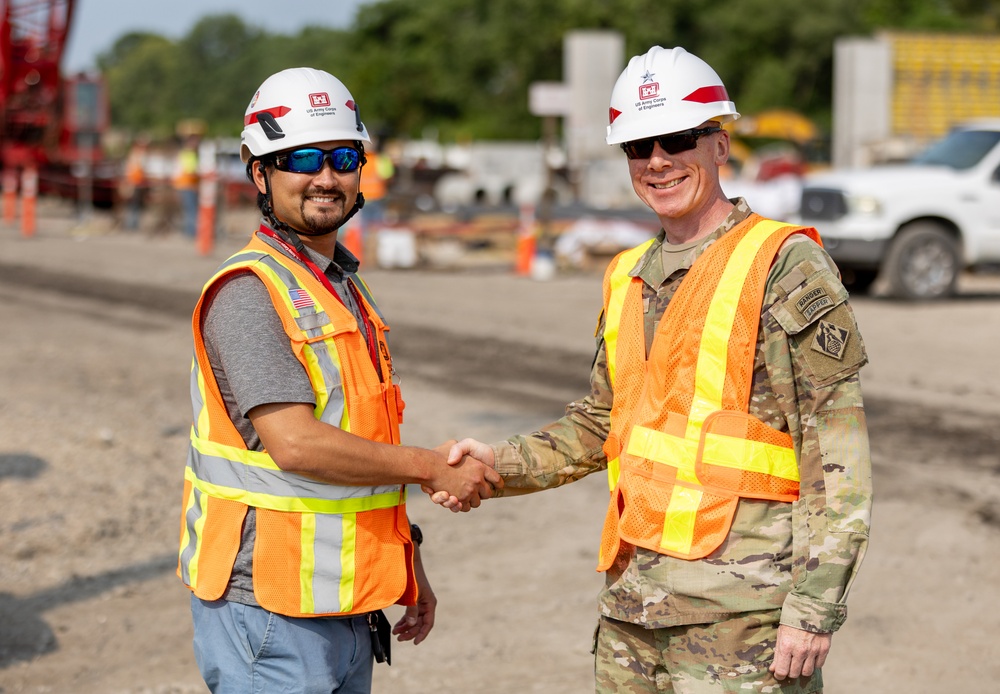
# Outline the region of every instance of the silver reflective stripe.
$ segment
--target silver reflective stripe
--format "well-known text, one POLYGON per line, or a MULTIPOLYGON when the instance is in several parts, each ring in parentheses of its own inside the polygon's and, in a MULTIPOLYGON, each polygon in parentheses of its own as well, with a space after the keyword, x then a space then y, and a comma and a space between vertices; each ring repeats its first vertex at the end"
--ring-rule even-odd
POLYGON ((190 571, 192 558, 197 554, 200 544, 200 538, 195 527, 202 516, 202 505, 201 492, 192 486, 192 495, 193 503, 185 512, 185 525, 187 537, 187 545, 181 548, 180 563, 181 578, 185 585, 192 586, 192 581, 190 571))
POLYGON ((236 253, 228 258, 220 265, 212 279, 209 280, 209 284, 221 273, 235 265, 239 264, 252 263, 258 261, 262 258, 267 257, 266 254, 256 251, 248 251, 244 250, 236 253))
POLYGON ((214 486, 243 491, 254 494, 307 500, 311 499, 328 500, 359 499, 380 494, 399 493, 400 485, 388 485, 357 487, 326 484, 296 474, 284 472, 274 467, 265 467, 246 460, 252 458, 271 460, 263 453, 257 453, 197 440, 193 444, 189 458, 189 464, 197 479, 214 486), (202 451, 198 448, 214 449, 220 453, 228 450, 234 457, 244 458, 242 462, 202 451))
POLYGON ((322 334, 321 328, 326 325, 329 325, 331 321, 325 311, 320 311, 316 313, 301 315, 295 319, 298 326, 303 332, 313 332, 316 334, 322 334))
MULTIPOLYGON (((312 589, 315 613, 338 613, 345 609, 341 604, 341 582, 345 572, 350 574, 349 578, 353 580, 354 566, 343 567, 342 560, 345 553, 354 558, 354 543, 350 542, 349 553, 342 549, 345 540, 343 532, 345 523, 350 523, 350 527, 354 527, 354 518, 352 513, 348 517, 337 515, 332 516, 317 514, 315 518, 314 566, 312 578, 312 589)), ((354 606, 348 605, 347 610, 354 606)))
POLYGON ((197 435, 201 435, 199 428, 199 418, 205 407, 201 387, 200 370, 196 358, 192 360, 190 389, 193 409, 193 423, 194 431, 197 435))
POLYGON ((306 349, 311 350, 318 366, 323 380, 327 399, 319 420, 336 427, 343 429, 346 402, 339 363, 338 355, 334 354, 337 346, 330 341, 307 344, 306 349))
MULTIPOLYGON (((342 429, 346 407, 338 356, 334 352, 336 348, 331 338, 325 341, 309 342, 304 349, 313 353, 323 382, 323 393, 329 399, 324 403, 320 421, 342 429)), ((329 331, 331 322, 326 312, 322 311, 319 302, 311 294, 314 304, 310 306, 292 310, 296 312, 295 319, 299 328, 311 339, 324 336, 324 327, 329 331)), ((297 289, 306 293, 310 293, 298 281, 294 274, 274 258, 269 256, 261 258, 261 263, 267 266, 277 280, 285 284, 285 289, 297 289)), ((319 385, 313 382, 314 390, 319 385)))
POLYGON ((306 335, 310 338, 318 337, 323 335, 323 326, 329 325, 330 321, 321 308, 319 303, 314 296, 301 286, 293 272, 272 256, 265 256, 260 259, 260 264, 265 265, 283 285, 282 289, 287 293, 290 289, 296 289, 310 295, 313 300, 312 305, 291 309, 296 313, 296 322, 306 335))
POLYGON ((347 275, 348 279, 353 282, 368 303, 380 318, 383 324, 386 323, 385 319, 374 299, 367 285, 359 275, 355 274, 347 275))

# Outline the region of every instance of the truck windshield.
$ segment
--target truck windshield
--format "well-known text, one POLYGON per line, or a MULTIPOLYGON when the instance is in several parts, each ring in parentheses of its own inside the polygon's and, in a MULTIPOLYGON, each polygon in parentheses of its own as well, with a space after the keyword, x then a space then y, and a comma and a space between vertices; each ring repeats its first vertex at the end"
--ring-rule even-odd
POLYGON ((1000 140, 1000 132, 996 131, 974 130, 954 130, 942 139, 929 146, 926 150, 912 159, 912 163, 924 165, 947 166, 957 170, 964 170, 975 166, 1000 140))

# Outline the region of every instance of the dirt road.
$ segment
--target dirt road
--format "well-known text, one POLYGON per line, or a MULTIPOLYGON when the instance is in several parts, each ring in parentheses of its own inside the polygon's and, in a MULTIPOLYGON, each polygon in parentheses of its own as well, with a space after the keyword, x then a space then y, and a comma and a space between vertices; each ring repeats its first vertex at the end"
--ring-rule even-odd
MULTIPOLYGON (((177 237, 150 238, 98 233, 93 226, 77 234, 67 219, 52 219, 29 241, 0 227, 0 534, 0 692, 191 694, 204 692, 191 655, 187 592, 174 575, 180 484, 188 424, 189 314, 201 283, 237 241, 226 243, 205 259, 177 237)), ((848 623, 836 636, 826 671, 827 692, 972 692, 1000 678, 993 638, 1000 630, 1000 371, 995 367, 1000 321, 1000 280, 966 277, 961 298, 933 305, 911 306, 860 297, 855 306, 872 361, 864 373, 878 499, 870 552, 851 597, 848 623)), ((592 568, 607 491, 604 480, 595 476, 562 490, 487 503, 475 513, 452 516, 413 493, 410 514, 425 529, 424 559, 440 602, 437 626, 426 644, 396 646, 392 668, 377 667, 375 691, 413 694, 433 691, 578 693, 592 691, 590 645, 600 576, 592 568)), ((491 440, 544 423, 560 415, 563 403, 585 392, 601 283, 596 275, 565 277, 540 284, 496 270, 453 273, 375 271, 366 275, 393 327, 391 336, 408 404, 403 431, 405 442, 426 445, 465 435, 491 440)))

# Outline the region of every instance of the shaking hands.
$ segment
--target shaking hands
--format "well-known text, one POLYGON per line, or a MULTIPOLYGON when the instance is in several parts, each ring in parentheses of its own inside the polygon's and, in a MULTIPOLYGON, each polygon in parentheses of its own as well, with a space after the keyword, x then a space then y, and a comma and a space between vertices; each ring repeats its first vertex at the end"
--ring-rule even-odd
POLYGON ((481 500, 492 498, 494 491, 503 488, 503 480, 495 470, 493 450, 491 446, 468 438, 458 442, 451 441, 433 449, 447 456, 447 469, 461 480, 454 486, 433 484, 422 486, 422 490, 429 495, 432 501, 454 512, 466 512, 473 508, 479 508, 481 500))

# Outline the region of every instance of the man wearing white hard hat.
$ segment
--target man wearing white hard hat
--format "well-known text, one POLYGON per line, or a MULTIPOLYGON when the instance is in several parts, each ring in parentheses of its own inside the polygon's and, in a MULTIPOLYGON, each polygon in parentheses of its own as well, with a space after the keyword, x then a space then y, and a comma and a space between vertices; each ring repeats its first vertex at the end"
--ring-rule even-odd
MULTIPOLYGON (((729 155, 729 133, 721 126, 740 117, 717 73, 701 59, 680 48, 656 47, 632 59, 615 84, 610 103, 607 143, 622 147, 637 196, 656 213, 663 228, 654 239, 618 255, 607 269, 590 394, 567 407, 567 416, 535 433, 490 445, 467 439, 454 446, 451 460, 468 453, 495 467, 506 483, 502 494, 539 491, 606 469, 610 493, 597 565, 607 576, 599 597, 600 623, 595 638, 597 692, 810 692, 822 691, 822 671, 833 634, 846 619, 846 597, 867 546, 871 503, 871 477, 867 432, 858 374, 867 357, 846 292, 814 229, 797 227, 756 216, 743 199, 726 199, 718 176, 729 155)), ((465 505, 439 493, 433 499, 455 510, 465 505)))
POLYGON ((296 68, 277 73, 263 82, 246 109, 241 151, 250 179, 257 185, 262 221, 245 248, 227 259, 205 286, 193 315, 194 354, 191 383, 193 423, 185 477, 178 574, 192 592, 195 655, 204 679, 214 693, 277 692, 360 694, 370 692, 373 660, 389 661, 389 628, 381 609, 394 604, 406 605, 405 614, 391 630, 400 639, 421 643, 433 626, 436 601, 420 562, 421 532, 406 519, 406 484, 417 484, 455 494, 474 507, 501 482, 495 472, 476 460, 449 467, 442 452, 399 445, 403 403, 386 340, 387 326, 366 284, 356 275, 359 263, 337 240, 339 230, 363 205, 359 184, 368 134, 353 97, 337 78, 318 69, 296 68))

